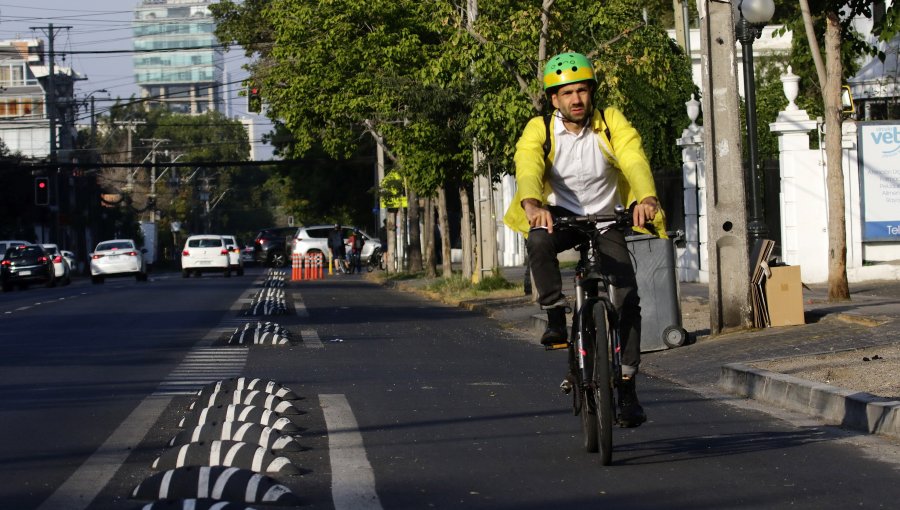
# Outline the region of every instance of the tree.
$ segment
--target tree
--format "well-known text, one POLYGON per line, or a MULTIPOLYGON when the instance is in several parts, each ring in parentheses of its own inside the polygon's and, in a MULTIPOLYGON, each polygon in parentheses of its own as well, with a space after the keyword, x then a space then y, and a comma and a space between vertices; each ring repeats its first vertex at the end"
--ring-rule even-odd
MULTIPOLYGON (((670 142, 688 122, 681 106, 693 90, 687 60, 658 25, 642 21, 640 9, 625 0, 585 5, 574 0, 544 0, 542 7, 526 0, 500 0, 482 3, 477 20, 452 1, 374 0, 363 3, 351 0, 311 1, 274 1, 248 0, 240 4, 226 0, 211 7, 218 22, 217 35, 222 42, 241 44, 254 59, 249 68, 272 117, 282 123, 290 138, 281 153, 288 157, 299 157, 319 146, 329 156, 347 156, 366 134, 383 141, 393 164, 415 196, 434 197, 442 187, 458 185, 465 217, 468 204, 468 184, 476 171, 497 177, 510 170, 514 144, 526 120, 544 107, 539 74, 548 50, 557 52, 572 48, 596 54, 605 104, 620 104, 643 132, 649 155, 657 168, 677 166, 680 155, 670 142), (471 168, 473 148, 485 156, 479 168, 471 168), (632 87, 642 100, 623 92, 632 87)), ((410 214, 414 216, 417 200, 410 200, 410 214)))
MULTIPOLYGON (((848 52, 842 51, 843 47, 849 44, 851 56, 863 51, 874 53, 873 49, 867 47, 856 35, 851 25, 854 16, 872 17, 871 2, 864 0, 813 0, 815 10, 810 10, 810 0, 800 0, 800 6, 806 37, 815 67, 817 82, 821 90, 825 125, 825 148, 827 163, 826 185, 828 194, 829 266, 829 300, 834 301, 850 300, 846 268, 846 237, 844 179, 842 164, 842 119, 841 88, 847 73, 843 60, 848 52), (819 41, 820 34, 824 34, 824 60, 819 41), (819 14, 815 18, 813 12, 819 14)), ((891 37, 895 32, 896 12, 891 9, 875 30, 882 37, 891 37)))

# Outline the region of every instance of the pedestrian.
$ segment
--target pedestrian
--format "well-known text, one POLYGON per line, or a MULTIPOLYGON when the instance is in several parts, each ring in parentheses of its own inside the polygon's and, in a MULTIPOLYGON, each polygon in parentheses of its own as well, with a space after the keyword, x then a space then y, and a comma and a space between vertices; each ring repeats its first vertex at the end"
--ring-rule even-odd
POLYGON ((346 273, 345 266, 346 250, 344 242, 342 228, 340 224, 335 224, 333 230, 329 233, 328 240, 328 246, 331 251, 332 263, 336 266, 335 273, 339 272, 346 273))
MULTIPOLYGON (((516 145, 515 160, 517 192, 503 220, 509 227, 526 235, 526 248, 540 307, 548 314, 548 325, 540 340, 545 346, 567 342, 566 311, 568 303, 562 292, 562 283, 557 254, 584 241, 581 234, 566 230, 553 230, 553 217, 595 214, 613 214, 616 204, 632 205, 634 226, 641 227, 655 219, 662 221, 654 182, 639 133, 616 107, 595 108, 594 100, 597 84, 592 62, 580 53, 563 53, 552 58, 545 66, 543 84, 546 96, 554 109, 549 118, 535 117, 528 122, 516 145)), ((646 415, 637 398, 635 381, 640 361, 640 309, 635 276, 623 232, 610 227, 605 232, 598 250, 612 262, 608 265, 616 290, 613 303, 620 317, 619 330, 623 346, 622 361, 623 383, 619 388, 619 424, 635 428, 646 421, 646 415)))
POLYGON ((365 243, 364 237, 358 228, 354 228, 353 232, 350 237, 350 247, 351 251, 350 262, 350 273, 353 274, 354 272, 358 273, 362 273, 362 267, 361 260, 363 247, 365 243))

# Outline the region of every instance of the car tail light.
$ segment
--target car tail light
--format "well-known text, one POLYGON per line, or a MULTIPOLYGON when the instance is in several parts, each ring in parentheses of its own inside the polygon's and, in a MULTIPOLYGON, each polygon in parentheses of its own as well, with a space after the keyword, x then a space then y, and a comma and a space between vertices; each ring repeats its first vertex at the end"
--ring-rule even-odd
POLYGON ((220 255, 228 255, 228 251, 227 249, 223 249, 220 251, 220 255))
POLYGON ((53 262, 56 263, 61 263, 62 261, 62 257, 58 255, 56 255, 55 257, 54 255, 53 262))
POLYGON ((105 255, 99 254, 94 254, 92 257, 92 259, 96 260, 101 258, 105 255))
POLYGON ((41 263, 46 263, 49 259, 45 256, 41 256, 39 257, 38 258, 38 262, 41 263))
POLYGON ((124 254, 124 255, 131 256, 137 256, 137 252, 135 251, 130 251, 125 253, 124 254))
POLYGON ((184 257, 190 256, 190 254, 188 250, 183 250, 182 255, 184 257))
POLYGON ((10 266, 11 265, 11 261, 9 260, 2 260, 1 262, 0 260, 0 265, 6 266, 10 266))

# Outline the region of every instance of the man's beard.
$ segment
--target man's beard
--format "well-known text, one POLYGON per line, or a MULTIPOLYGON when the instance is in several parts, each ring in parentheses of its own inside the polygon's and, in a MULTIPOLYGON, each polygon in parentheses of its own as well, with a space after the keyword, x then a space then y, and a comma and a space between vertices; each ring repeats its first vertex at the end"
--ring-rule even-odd
POLYGON ((592 113, 592 107, 586 107, 584 110, 583 117, 579 119, 575 119, 568 114, 564 112, 560 111, 560 113, 566 121, 571 123, 576 124, 584 125, 590 117, 592 113))

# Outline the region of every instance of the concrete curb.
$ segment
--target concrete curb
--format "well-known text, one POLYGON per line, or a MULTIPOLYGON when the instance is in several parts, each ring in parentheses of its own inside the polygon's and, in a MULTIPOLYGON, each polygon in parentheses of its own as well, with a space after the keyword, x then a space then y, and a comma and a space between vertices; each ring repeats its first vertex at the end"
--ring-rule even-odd
POLYGON ((812 382, 784 374, 758 369, 739 363, 729 363, 721 367, 719 386, 730 393, 821 418, 828 423, 851 429, 900 439, 900 402, 892 401, 866 393, 850 391, 822 383, 812 382))

